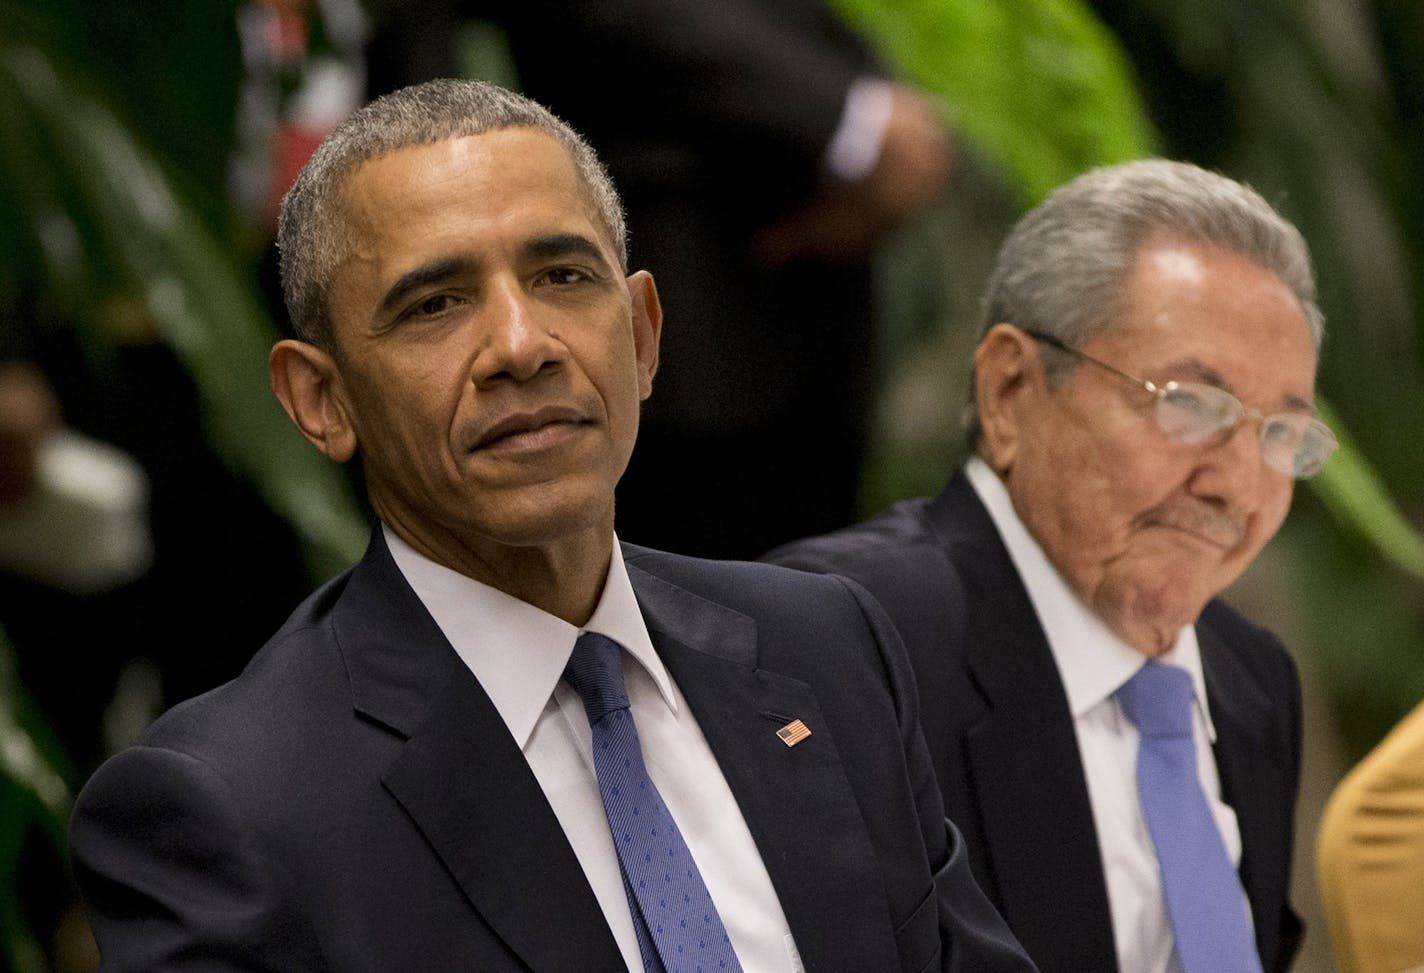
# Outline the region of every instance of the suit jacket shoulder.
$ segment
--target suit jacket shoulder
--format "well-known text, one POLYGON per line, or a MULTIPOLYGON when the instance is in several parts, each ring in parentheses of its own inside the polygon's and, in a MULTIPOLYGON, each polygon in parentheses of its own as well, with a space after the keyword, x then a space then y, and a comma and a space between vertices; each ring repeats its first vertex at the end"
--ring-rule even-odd
POLYGON ((1297 669, 1288 651, 1272 633, 1249 621, 1220 599, 1209 602, 1196 625, 1211 715, 1217 732, 1215 754, 1224 800, 1236 811, 1243 849, 1239 871, 1252 907, 1258 946, 1266 970, 1287 970, 1303 939, 1303 925, 1288 899, 1293 850, 1295 805, 1299 787, 1302 724, 1301 691, 1297 669))
POLYGON ((138 745, 112 758, 85 784, 70 824, 75 865, 107 971, 245 969, 350 971, 531 968, 570 971, 619 967, 621 957, 577 861, 522 754, 474 676, 461 662, 391 560, 378 531, 362 563, 310 597, 233 682, 176 708, 150 728, 138 745), (565 917, 559 936, 549 936, 538 917, 552 913, 565 917))
MULTIPOLYGON (((623 962, 581 868, 527 763, 492 703, 401 576, 377 532, 363 563, 311 597, 233 683, 170 711, 140 742, 99 769, 77 801, 70 837, 107 971, 226 969, 379 971, 452 969, 574 971, 620 969, 623 962)), ((656 645, 713 747, 766 862, 808 969, 1026 969, 1026 961, 971 881, 958 837, 945 829, 914 718, 917 704, 893 635, 862 592, 763 566, 728 568, 643 552, 629 557, 629 573, 656 645), (791 718, 804 718, 813 735, 790 748, 774 732, 791 718), (783 596, 814 609, 804 622, 782 621, 774 608, 783 596), (831 643, 818 672, 810 639, 831 643)))
MULTIPOLYGON (((1039 966, 1044 971, 1113 968, 1115 957, 1101 857, 1071 714, 1051 651, 1030 599, 986 510, 961 471, 936 498, 905 501, 861 525, 778 548, 767 559, 806 570, 841 573, 863 584, 881 601, 905 641, 918 679, 925 732, 950 817, 965 831, 976 876, 1039 966)), ((1210 706, 1218 731, 1217 760, 1226 799, 1237 812, 1245 850, 1240 871, 1256 918, 1257 940, 1267 969, 1285 969, 1299 944, 1300 925, 1287 900, 1293 812, 1299 766, 1299 686, 1291 659, 1275 637, 1216 600, 1205 609, 1198 626, 1210 706)))
MULTIPOLYGON (((891 962, 865 952, 877 923, 855 919, 867 874, 879 873, 895 920, 900 963, 914 970, 912 939, 935 925, 944 953, 931 967, 968 970, 1018 968, 1027 962, 971 876, 961 837, 946 821, 918 721, 918 696, 902 644, 877 603, 856 583, 759 564, 705 561, 625 547, 625 558, 655 645, 689 700, 752 829, 799 944, 807 943, 820 960, 814 963, 801 945, 807 968, 881 969, 891 962), (755 650, 747 656, 725 638, 736 626, 718 625, 717 646, 689 654, 679 638, 669 638, 665 619, 679 613, 691 618, 701 613, 687 598, 705 599, 715 612, 735 612, 755 627, 755 650), (802 776, 818 745, 841 766, 835 776, 815 782, 802 776), (769 729, 800 718, 812 735, 793 749, 779 743, 769 729), (925 898, 912 891, 922 887, 926 853, 933 873, 933 894, 925 898), (848 829, 836 808, 861 807, 862 821, 848 829), (828 847, 835 847, 845 871, 825 869, 828 847), (805 878, 819 871, 814 900, 804 896, 805 878), (708 693, 708 688, 735 685, 735 695, 708 693), (741 671, 731 684, 712 670, 741 671), (728 714, 742 714, 743 720, 729 725, 728 714), (760 746, 769 748, 764 760, 754 755, 760 746), (741 753, 740 762, 720 756, 741 753)), ((711 630, 695 624, 684 631, 711 630)))
POLYGON ((763 560, 796 569, 845 576, 864 586, 886 609, 914 659, 923 645, 935 644, 938 652, 953 651, 962 644, 966 605, 965 589, 949 543, 934 518, 934 500, 918 499, 899 502, 872 519, 837 532, 784 545, 768 553, 763 560))

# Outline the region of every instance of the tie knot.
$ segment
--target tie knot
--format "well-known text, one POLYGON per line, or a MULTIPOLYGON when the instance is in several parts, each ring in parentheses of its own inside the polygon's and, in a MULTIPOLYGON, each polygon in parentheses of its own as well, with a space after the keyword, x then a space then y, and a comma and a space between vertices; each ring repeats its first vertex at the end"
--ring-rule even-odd
POLYGON ((629 705, 622 669, 620 644, 597 632, 586 632, 579 635, 563 676, 582 698, 589 724, 596 724, 609 713, 619 709, 627 709, 629 705))
POLYGON ((1190 736, 1193 687, 1190 674, 1179 667, 1149 662, 1144 665, 1125 683, 1114 694, 1127 715, 1144 736, 1190 736))

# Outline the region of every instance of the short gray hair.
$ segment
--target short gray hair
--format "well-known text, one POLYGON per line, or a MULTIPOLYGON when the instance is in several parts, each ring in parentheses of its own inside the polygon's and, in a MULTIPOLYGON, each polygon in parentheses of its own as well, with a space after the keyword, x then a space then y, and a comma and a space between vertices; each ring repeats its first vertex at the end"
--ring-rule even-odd
POLYGON ((566 149, 627 272, 626 226, 621 202, 607 172, 588 143, 569 126, 540 105, 523 96, 483 81, 440 79, 408 87, 376 99, 348 117, 318 146, 283 201, 278 233, 282 288, 293 329, 299 338, 325 348, 333 348, 328 293, 333 274, 350 249, 350 231, 343 212, 343 188, 349 175, 365 161, 397 150, 514 127, 529 127, 550 135, 566 149))
MULTIPOLYGON (((1318 350, 1325 324, 1316 300, 1316 285, 1308 248, 1300 232, 1250 187, 1187 163, 1150 159, 1091 170, 1058 188, 1014 226, 1001 247, 984 296, 980 338, 999 322, 1048 335, 1077 348, 1100 332, 1120 324, 1118 312, 1128 274, 1141 247, 1156 238, 1208 244, 1243 255, 1279 278, 1297 299, 1318 350)), ((1076 358, 1046 348, 1045 361, 1050 383, 1060 383, 1077 366, 1076 358)), ((971 448, 977 447, 980 431, 972 369, 964 421, 971 448)))

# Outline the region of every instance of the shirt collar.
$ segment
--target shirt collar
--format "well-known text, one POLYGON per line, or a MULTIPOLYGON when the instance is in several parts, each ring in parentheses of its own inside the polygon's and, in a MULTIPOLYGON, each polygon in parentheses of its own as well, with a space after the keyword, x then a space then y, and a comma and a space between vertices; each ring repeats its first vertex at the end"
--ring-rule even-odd
MULTIPOLYGON (((989 514, 1026 589, 1046 637, 1075 720, 1108 698, 1146 662, 1143 655, 1124 642, 1077 597, 1020 519, 1002 479, 979 457, 973 456, 965 463, 965 474, 989 514)), ((1158 661, 1185 669, 1192 678, 1196 706, 1203 719, 1210 741, 1215 742, 1215 732, 1207 703, 1199 646, 1194 626, 1183 626, 1173 646, 1158 661)))
POLYGON ((577 638, 582 631, 596 631, 618 642, 649 674, 667 706, 675 713, 678 707, 667 671, 653 647, 615 536, 607 578, 593 615, 583 629, 499 590, 468 577, 421 555, 383 524, 384 535, 394 561, 461 659, 479 680, 521 749, 526 745, 567 664, 577 638))

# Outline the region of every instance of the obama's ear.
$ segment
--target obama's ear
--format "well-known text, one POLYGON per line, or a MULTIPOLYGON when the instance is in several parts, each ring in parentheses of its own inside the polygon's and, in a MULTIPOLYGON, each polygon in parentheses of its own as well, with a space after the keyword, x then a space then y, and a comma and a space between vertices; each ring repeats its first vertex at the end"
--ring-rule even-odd
POLYGON ((659 296, 652 275, 646 271, 638 271, 627 278, 630 296, 632 324, 636 358, 638 366, 640 398, 646 400, 651 393, 653 377, 658 367, 660 339, 663 319, 659 296))
POLYGON ((272 390, 300 432, 314 445, 333 460, 344 464, 356 453, 357 438, 340 373, 331 355, 314 345, 289 338, 277 343, 269 354, 269 371, 272 390))

